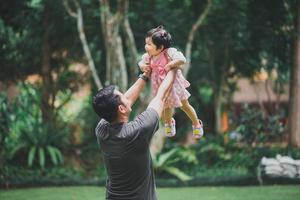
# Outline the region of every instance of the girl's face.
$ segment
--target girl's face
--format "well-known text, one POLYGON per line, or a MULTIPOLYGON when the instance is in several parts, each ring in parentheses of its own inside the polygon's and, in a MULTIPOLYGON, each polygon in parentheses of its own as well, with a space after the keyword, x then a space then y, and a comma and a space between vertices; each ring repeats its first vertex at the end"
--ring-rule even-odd
POLYGON ((157 46, 152 42, 152 38, 151 37, 147 37, 145 40, 145 49, 147 53, 151 56, 155 56, 162 52, 163 48, 163 46, 159 47, 161 48, 157 48, 157 46))

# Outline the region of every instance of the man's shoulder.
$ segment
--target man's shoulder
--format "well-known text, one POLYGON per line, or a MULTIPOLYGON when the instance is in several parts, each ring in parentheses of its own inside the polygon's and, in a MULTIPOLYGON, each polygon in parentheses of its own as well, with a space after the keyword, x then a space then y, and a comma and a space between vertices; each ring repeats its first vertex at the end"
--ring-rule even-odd
POLYGON ((158 119, 159 119, 159 116, 157 112, 154 108, 148 107, 144 112, 140 113, 137 117, 142 116, 140 117, 145 117, 151 119, 155 119, 153 120, 158 119))
POLYGON ((154 126, 154 125, 158 123, 159 119, 159 116, 156 110, 152 108, 147 108, 145 111, 136 116, 136 118, 129 124, 134 124, 139 127, 144 127, 146 128, 152 125, 154 126))
POLYGON ((97 137, 101 135, 100 134, 104 132, 108 127, 110 123, 103 119, 101 119, 98 123, 95 129, 95 133, 97 137))

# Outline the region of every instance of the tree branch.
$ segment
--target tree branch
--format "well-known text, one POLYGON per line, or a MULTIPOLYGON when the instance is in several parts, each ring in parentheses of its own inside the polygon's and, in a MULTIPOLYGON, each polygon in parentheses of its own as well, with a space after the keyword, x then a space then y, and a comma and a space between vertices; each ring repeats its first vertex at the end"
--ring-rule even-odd
MULTIPOLYGON (((122 27, 125 35, 127 48, 128 48, 130 57, 129 62, 130 79, 132 82, 135 78, 137 73, 138 73, 138 69, 136 66, 138 54, 134 37, 127 14, 125 16, 125 17, 124 21, 122 25, 123 25, 122 27)), ((127 13, 128 9, 128 6, 126 9, 126 13, 127 13)))
POLYGON ((76 12, 73 11, 70 6, 68 2, 68 0, 64 0, 63 2, 66 9, 66 10, 71 17, 77 18, 77 16, 76 12))
POLYGON ((183 72, 186 77, 188 73, 191 65, 191 53, 192 45, 195 35, 196 32, 202 24, 204 20, 209 12, 210 9, 212 5, 212 0, 208 0, 207 5, 203 13, 199 16, 197 20, 193 25, 191 30, 190 31, 187 42, 185 52, 186 60, 187 58, 186 66, 183 71, 183 72))
MULTIPOLYGON (((88 65, 92 73, 93 79, 98 89, 102 88, 103 87, 101 83, 100 79, 97 73, 95 65, 91 55, 90 49, 89 49, 86 37, 84 30, 83 18, 82 14, 82 10, 80 5, 77 0, 73 0, 73 4, 74 3, 76 8, 76 12, 77 26, 78 31, 80 40, 86 57, 88 61, 88 65)), ((65 7, 66 6, 68 6, 67 0, 64 0, 65 7)), ((66 7, 67 11, 69 7, 66 7)), ((71 14, 73 13, 68 13, 71 14)))

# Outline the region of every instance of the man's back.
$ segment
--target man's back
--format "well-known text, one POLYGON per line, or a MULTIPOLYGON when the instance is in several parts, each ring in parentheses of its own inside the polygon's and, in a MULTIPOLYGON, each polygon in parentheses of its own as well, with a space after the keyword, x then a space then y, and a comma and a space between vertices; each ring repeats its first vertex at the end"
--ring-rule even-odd
POLYGON ((108 175, 107 185, 106 183, 107 191, 107 199, 142 199, 151 200, 156 199, 155 190, 154 177, 151 158, 149 151, 149 144, 153 135, 158 128, 159 122, 159 117, 157 113, 154 109, 149 108, 144 112, 137 116, 136 119, 128 123, 124 123, 110 124, 104 120, 100 121, 96 129, 96 133, 98 142, 102 151, 104 160, 108 175))

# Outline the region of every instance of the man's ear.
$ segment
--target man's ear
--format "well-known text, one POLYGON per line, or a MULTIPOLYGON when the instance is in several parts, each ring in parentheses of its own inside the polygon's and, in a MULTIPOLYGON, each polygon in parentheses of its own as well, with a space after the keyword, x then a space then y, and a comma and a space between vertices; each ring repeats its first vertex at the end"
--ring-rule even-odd
POLYGON ((119 112, 123 114, 127 113, 126 112, 126 107, 122 104, 121 103, 118 107, 119 112))

